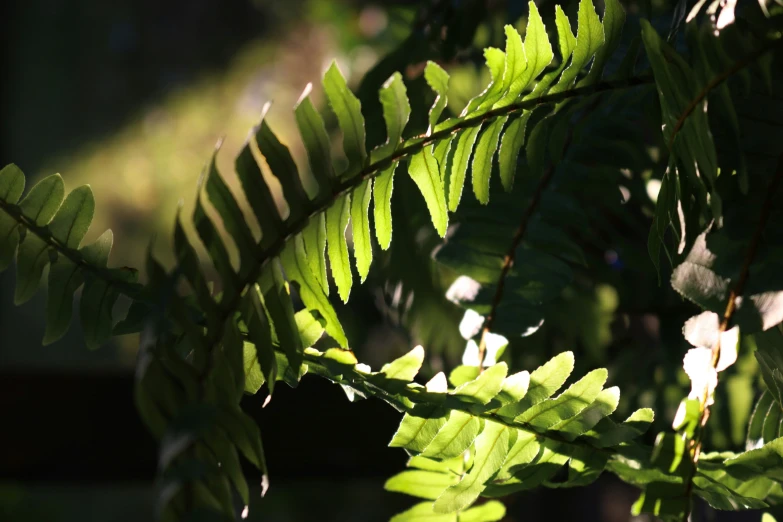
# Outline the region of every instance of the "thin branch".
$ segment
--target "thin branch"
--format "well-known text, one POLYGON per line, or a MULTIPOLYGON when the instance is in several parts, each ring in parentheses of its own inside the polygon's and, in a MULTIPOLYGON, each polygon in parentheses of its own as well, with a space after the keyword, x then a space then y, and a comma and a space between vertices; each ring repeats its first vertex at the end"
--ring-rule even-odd
MULTIPOLYGON (((737 301, 742 297, 749 275, 750 268, 756 256, 763 233, 776 200, 776 195, 783 178, 783 155, 780 155, 777 169, 767 188, 766 194, 758 224, 750 241, 738 279, 730 291, 726 307, 718 329, 718 340, 712 348, 712 362, 713 368, 717 368, 721 350, 720 343, 721 335, 728 330, 731 325, 736 309, 737 301)), ((692 496, 693 483, 702 446, 701 436, 709 418, 710 410, 707 404, 707 396, 701 402, 702 407, 697 431, 691 445, 690 454, 692 464, 691 471, 686 483, 686 499, 692 496)), ((683 522, 687 522, 688 514, 687 512, 683 522)))
MULTIPOLYGON (((483 326, 479 344, 478 363, 479 371, 483 371, 483 363, 486 352, 487 333, 490 333, 499 307, 503 298, 505 284, 508 274, 513 266, 516 256, 516 251, 525 236, 530 220, 539 207, 543 193, 549 185, 557 167, 557 163, 552 163, 540 180, 535 190, 532 198, 521 217, 519 226, 515 232, 510 246, 506 253, 496 285, 496 291, 492 299, 491 307, 483 326)), ((570 145, 573 138, 574 125, 571 125, 568 132, 562 148, 564 154, 570 145)), ((584 119, 595 107, 597 100, 585 112, 579 119, 584 119)))
POLYGON ((517 249, 524 237, 530 220, 540 204, 542 195, 552 179, 556 167, 553 163, 541 178, 536 188, 530 203, 526 208, 521 218, 520 223, 514 234, 510 245, 504 258, 500 273, 497 280, 495 293, 492 300, 491 307, 483 326, 479 343, 478 364, 479 370, 482 371, 486 350, 486 339, 492 328, 498 309, 503 297, 506 279, 514 263, 517 249))

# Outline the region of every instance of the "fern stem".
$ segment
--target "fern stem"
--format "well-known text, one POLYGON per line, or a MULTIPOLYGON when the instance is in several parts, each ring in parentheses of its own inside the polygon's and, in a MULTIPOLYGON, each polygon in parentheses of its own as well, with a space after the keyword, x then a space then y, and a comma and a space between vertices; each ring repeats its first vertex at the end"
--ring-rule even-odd
MULTIPOLYGON (((333 383, 351 387, 358 391, 367 393, 386 402, 399 411, 410 413, 411 407, 397 397, 401 395, 415 404, 428 403, 415 391, 406 387, 402 389, 388 390, 378 383, 369 381, 364 374, 353 369, 342 371, 340 375, 334 375, 323 362, 323 357, 310 352, 305 352, 304 360, 308 367, 315 374, 333 383)), ((478 413, 470 407, 459 402, 449 405, 450 409, 459 411, 513 428, 537 435, 540 438, 546 439, 559 443, 603 453, 610 456, 625 455, 634 451, 638 451, 641 447, 629 444, 623 448, 625 452, 612 447, 601 447, 590 444, 588 439, 567 439, 557 432, 546 430, 537 430, 528 424, 507 419, 496 414, 492 410, 478 413)))
MULTIPOLYGON (((90 273, 114 287, 124 295, 134 300, 139 300, 143 298, 143 285, 130 282, 117 276, 112 269, 96 266, 86 261, 78 250, 68 247, 52 235, 47 226, 39 226, 30 218, 24 215, 19 207, 0 198, 0 208, 11 217, 22 227, 34 234, 51 248, 68 259, 83 270, 90 273)), ((123 267, 122 269, 135 272, 136 270, 129 267, 123 267)))
MULTIPOLYGON (((765 228, 773 208, 776 198, 776 194, 783 180, 783 155, 781 155, 774 175, 768 186, 759 221, 748 246, 739 277, 730 292, 724 313, 718 328, 718 340, 712 348, 712 367, 716 369, 720 358, 720 343, 721 335, 729 329, 736 309, 737 301, 742 297, 749 275, 750 268, 755 258, 765 228)), ((686 498, 690 499, 692 495, 693 485, 702 445, 702 439, 703 431, 709 418, 710 410, 707 404, 707 397, 703 397, 698 430, 690 448, 690 456, 692 464, 690 474, 686 483, 686 498)), ((687 522, 688 514, 687 512, 682 522, 687 522)))
POLYGON ((730 67, 721 73, 711 79, 691 101, 678 119, 669 140, 668 146, 670 151, 672 150, 675 138, 681 130, 689 117, 711 92, 729 78, 751 64, 755 62, 765 54, 781 43, 779 40, 772 40, 736 62, 730 67))
MULTIPOLYGON (((487 336, 491 331, 499 306, 502 301, 506 279, 515 261, 516 251, 526 232, 528 223, 539 206, 542 195, 552 179, 556 167, 553 163, 543 175, 536 188, 530 203, 526 208, 521 218, 520 223, 514 234, 510 245, 504 258, 500 273, 497 280, 495 293, 493 297, 490 310, 487 316, 482 329, 479 346, 478 361, 479 372, 483 371, 483 363, 486 351, 487 336)), ((567 141, 570 141, 570 136, 567 141)))
MULTIPOLYGON (((653 83, 653 77, 648 74, 620 80, 605 81, 556 93, 522 101, 456 122, 455 124, 426 136, 410 139, 403 143, 401 147, 387 157, 374 161, 362 169, 354 176, 342 182, 334 189, 331 198, 319 201, 317 207, 301 218, 291 223, 286 223, 286 230, 267 248, 259 251, 257 257, 258 261, 238 283, 239 289, 227 303, 221 303, 220 317, 216 323, 218 326, 207 337, 205 346, 208 351, 223 338, 223 324, 238 307, 241 297, 248 288, 257 281, 267 262, 280 254, 290 239, 304 230, 311 218, 324 211, 340 197, 354 190, 367 180, 376 176, 385 168, 395 162, 413 155, 425 147, 464 129, 477 126, 499 117, 531 109, 545 104, 556 103, 573 98, 597 93, 630 88, 653 83)), ((209 365, 204 368, 204 374, 209 373, 209 365)))
MULTIPOLYGON (((530 220, 540 205, 543 193, 549 185, 558 164, 553 162, 542 177, 537 185, 530 203, 522 214, 519 225, 513 237, 504 259, 500 274, 496 284, 496 291, 492 301, 491 307, 482 329, 479 346, 478 362, 479 372, 483 371, 483 363, 486 351, 487 334, 491 332, 498 308, 502 300, 507 276, 514 264, 517 249, 524 237, 530 220)), ((573 138, 574 125, 569 128, 562 150, 563 155, 567 150, 573 138)), ((579 119, 582 119, 596 107, 594 102, 579 119)))

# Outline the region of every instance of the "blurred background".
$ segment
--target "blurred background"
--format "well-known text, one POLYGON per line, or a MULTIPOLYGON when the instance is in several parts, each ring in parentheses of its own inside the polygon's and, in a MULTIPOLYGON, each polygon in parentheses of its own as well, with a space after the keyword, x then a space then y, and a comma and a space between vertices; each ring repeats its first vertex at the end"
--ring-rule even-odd
MULTIPOLYGON (((110 227, 116 237, 110 265, 141 267, 148 247, 164 262, 171 262, 170 239, 177 208, 191 212, 198 179, 217 142, 223 139, 217 166, 233 183, 233 160, 268 101, 273 103, 267 116, 302 168, 307 163, 290 111, 308 82, 313 82, 315 101, 324 105, 318 81, 334 59, 364 103, 370 146, 385 139, 384 130, 377 125, 377 90, 394 70, 403 71, 414 111, 410 133, 420 132, 431 98, 420 76, 425 59, 438 60, 452 75, 450 106, 456 113, 488 81, 480 51, 488 45, 503 46, 503 24, 525 28, 528 2, 516 0, 438 0, 369 2, 357 0, 167 0, 13 0, 5 3, 0 28, 3 46, 0 88, 0 164, 15 163, 33 180, 60 171, 69 190, 89 182, 97 198, 96 215, 86 243, 110 227)), ((42 348, 45 291, 22 307, 13 307, 13 269, 0 275, 0 521, 135 521, 152 519, 156 445, 135 414, 132 393, 137 336, 120 337, 95 352, 84 348, 77 320, 64 340, 42 348)), ((629 174, 623 195, 630 213, 594 215, 598 240, 589 239, 590 267, 548 310, 546 324, 530 338, 514 339, 504 356, 514 370, 531 369, 562 350, 577 352, 577 375, 597 366, 610 366, 610 383, 624 390, 618 418, 639 407, 654 407, 657 413, 655 432, 668 427, 689 382, 678 365, 687 346, 679 331, 683 321, 698 311, 659 282, 645 246, 658 181, 665 167, 655 113, 657 101, 651 88, 642 94, 651 113, 636 122, 649 143, 644 168, 629 174)), ((411 499, 382 490, 384 480, 404 467, 405 452, 386 447, 399 421, 398 413, 378 402, 349 403, 340 388, 307 377, 296 391, 283 387, 262 411, 263 397, 247 397, 243 405, 260 423, 269 462, 272 486, 266 498, 251 505, 250 520, 289 521, 331 520, 352 521, 383 520, 413 504, 411 499)), ((429 351, 423 376, 458 365, 466 342, 457 331, 462 312, 443 297, 455 275, 437 267, 430 258, 437 241, 423 204, 407 177, 401 177, 394 199, 395 228, 391 251, 380 253, 366 284, 354 288, 349 306, 334 303, 359 359, 376 368, 420 343, 429 351)), ((507 521, 568 520, 625 521, 637 492, 607 476, 590 487, 577 490, 538 490, 509 499, 507 521)), ((710 437, 711 449, 741 449, 752 400, 759 394, 757 369, 752 355, 740 360, 721 388, 710 437)), ((650 14, 665 33, 676 2, 623 2, 630 17, 622 45, 628 47, 641 13, 650 14)), ((541 0, 538 6, 550 28, 556 2, 575 20, 576 2, 541 0)), ((758 514, 733 514, 715 520, 758 520, 758 514)), ((325 113, 333 131, 334 116, 325 113)))

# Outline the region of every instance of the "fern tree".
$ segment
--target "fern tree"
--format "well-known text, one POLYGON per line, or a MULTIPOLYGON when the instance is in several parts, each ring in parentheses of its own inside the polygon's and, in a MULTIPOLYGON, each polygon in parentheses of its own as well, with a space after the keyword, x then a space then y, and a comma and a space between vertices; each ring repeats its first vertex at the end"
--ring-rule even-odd
POLYGON ((199 183, 194 214, 178 216, 174 229, 175 266, 167 269, 148 255, 146 284, 137 283, 134 269, 107 267, 113 238, 109 230, 91 245, 81 246, 93 216, 95 200, 88 185, 66 194, 59 174, 43 179, 24 195, 25 176, 12 164, 0 171, 0 269, 16 261, 16 304, 25 303, 35 292, 48 265, 46 344, 55 341, 68 330, 76 290, 87 347, 96 348, 114 334, 141 332, 134 397, 142 418, 160 442, 158 515, 162 520, 235 519, 249 504, 249 489, 240 467, 239 454, 263 472, 262 492, 269 485, 260 428, 238 405, 244 393, 273 392, 280 380, 293 388, 308 373, 341 385, 350 399, 379 398, 403 414, 389 445, 409 452, 408 468, 386 481, 386 489, 417 497, 418 503, 392 520, 499 521, 506 511, 498 498, 533 487, 569 487, 589 484, 606 471, 643 490, 633 509, 669 520, 687 520, 695 495, 719 509, 765 508, 781 500, 783 362, 780 187, 783 174, 781 10, 775 3, 734 12, 734 3, 706 6, 712 20, 702 20, 703 1, 692 10, 681 34, 666 39, 645 19, 631 36, 618 0, 606 0, 601 18, 590 0, 579 0, 576 26, 557 5, 549 28, 532 1, 523 33, 505 26, 505 48, 483 49, 490 82, 458 115, 448 112, 449 73, 435 62, 428 62, 422 74, 434 97, 423 134, 407 129, 412 112, 401 73, 391 74, 378 93, 386 140, 368 148, 363 107, 334 63, 323 76, 323 90, 341 131, 344 157, 334 158, 329 136, 307 86, 294 110, 316 189, 307 191, 291 154, 263 117, 236 159, 235 172, 255 224, 249 223, 212 157, 199 183), (684 323, 683 335, 694 346, 683 359, 692 387, 668 429, 658 433, 652 446, 644 442, 654 411, 642 407, 623 420, 614 418, 621 390, 607 386, 608 370, 598 368, 572 378, 574 354, 566 350, 532 371, 512 371, 499 359, 510 338, 531 335, 544 324, 549 304, 592 265, 582 242, 604 211, 621 212, 623 171, 655 169, 635 126, 643 93, 656 93, 666 159, 648 242, 652 268, 665 275, 672 266, 671 287, 705 311, 684 323), (376 248, 388 249, 393 237, 392 197, 400 176, 409 176, 419 190, 436 233, 445 238, 434 258, 458 276, 446 296, 467 310, 461 330, 469 341, 463 364, 424 383, 414 381, 426 357, 422 346, 374 371, 356 359, 331 299, 348 302, 357 272, 362 282, 368 275, 376 248), (704 436, 721 373, 754 345, 766 388, 753 409, 744 453, 706 453, 704 436), (255 158, 256 147, 282 188, 284 207, 281 212, 255 158), (120 294, 133 302, 120 321, 111 314, 120 294), (197 232, 199 245, 186 233, 185 222, 197 232))

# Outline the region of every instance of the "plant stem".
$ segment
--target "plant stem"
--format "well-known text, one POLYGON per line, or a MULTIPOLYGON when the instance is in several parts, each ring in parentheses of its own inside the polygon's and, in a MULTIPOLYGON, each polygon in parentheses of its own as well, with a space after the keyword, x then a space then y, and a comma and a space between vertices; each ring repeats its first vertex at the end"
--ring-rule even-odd
MULTIPOLYGON (((768 186, 759 221, 748 246, 739 277, 730 292, 724 313, 718 328, 718 340, 712 348, 712 365, 716 370, 720 357, 720 345, 721 335, 729 329, 735 312, 738 299, 742 297, 749 275, 750 268, 756 256, 761 238, 776 200, 776 194, 783 179, 783 154, 779 160, 777 169, 768 186)), ((692 495, 693 483, 702 446, 702 437, 704 429, 709 418, 710 411, 706 395, 701 402, 701 410, 698 428, 695 438, 691 441, 690 454, 692 466, 686 482, 686 498, 690 499, 692 495)), ((688 514, 687 512, 682 522, 687 522, 688 514)))

